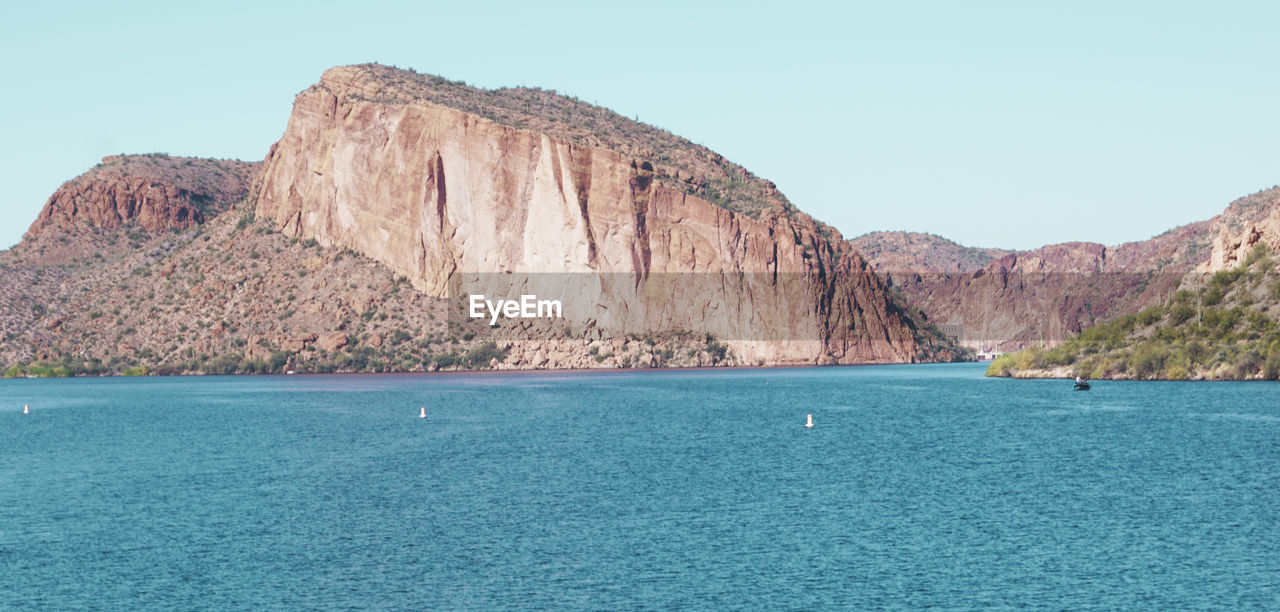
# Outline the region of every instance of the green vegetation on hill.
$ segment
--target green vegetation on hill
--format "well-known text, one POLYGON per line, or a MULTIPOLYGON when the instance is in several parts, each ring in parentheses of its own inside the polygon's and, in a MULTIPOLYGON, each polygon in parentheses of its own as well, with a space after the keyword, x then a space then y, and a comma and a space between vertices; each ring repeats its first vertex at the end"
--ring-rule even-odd
POLYGON ((1280 267, 1261 243, 1239 267, 1215 273, 1206 279, 1185 279, 1181 290, 1161 304, 1096 325, 1053 349, 1037 347, 997 358, 988 369, 987 376, 1036 376, 1065 371, 1092 378, 1129 379, 1256 379, 1277 380, 1280 376, 1280 267))

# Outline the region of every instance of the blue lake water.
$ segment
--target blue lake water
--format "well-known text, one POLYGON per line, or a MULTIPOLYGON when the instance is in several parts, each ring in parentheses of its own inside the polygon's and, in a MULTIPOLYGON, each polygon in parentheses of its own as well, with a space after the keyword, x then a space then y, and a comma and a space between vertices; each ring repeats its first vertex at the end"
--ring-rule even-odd
POLYGON ((1270 383, 1097 382, 1090 392, 1073 392, 1069 381, 985 380, 981 364, 682 372, 0 380, 0 608, 563 608, 814 608, 1027 606, 1061 608, 1280 608, 1280 386, 1270 383), (817 427, 802 427, 811 412, 817 427))

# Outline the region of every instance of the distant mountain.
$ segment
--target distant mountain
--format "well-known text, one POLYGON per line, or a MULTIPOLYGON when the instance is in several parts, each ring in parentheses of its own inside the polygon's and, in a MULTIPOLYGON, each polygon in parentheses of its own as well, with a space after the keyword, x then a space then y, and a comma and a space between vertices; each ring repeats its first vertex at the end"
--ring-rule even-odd
POLYGON ((960 273, 971 272, 981 269, 993 261, 1013 252, 1005 249, 967 247, 933 234, 913 232, 885 232, 869 233, 850 239, 849 243, 861 253, 877 270, 940 273, 960 273))
MULTIPOLYGON (((981 352, 999 353, 1041 344, 1053 346, 1100 322, 1167 300, 1182 282, 1183 276, 1207 262, 1215 251, 1214 239, 1220 232, 1237 232, 1264 218, 1280 201, 1280 189, 1273 188, 1236 200, 1215 218, 1178 227, 1151 239, 1112 246, 1080 242, 1062 243, 1025 251, 974 250, 937 237, 911 239, 900 233, 871 234, 854 239, 858 248, 881 274, 930 320, 959 337, 962 343, 981 352), (987 252, 994 258, 975 269, 987 252)), ((1222 258, 1239 258, 1241 253, 1223 253, 1222 258)))

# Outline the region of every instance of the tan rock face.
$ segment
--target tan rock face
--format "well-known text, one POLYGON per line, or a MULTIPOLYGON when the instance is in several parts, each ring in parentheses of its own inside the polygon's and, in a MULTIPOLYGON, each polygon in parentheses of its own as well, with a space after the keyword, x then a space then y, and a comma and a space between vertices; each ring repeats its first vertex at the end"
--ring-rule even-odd
POLYGON ((757 221, 660 184, 650 160, 629 158, 609 150, 566 143, 544 134, 513 129, 449 107, 395 95, 388 83, 355 66, 327 70, 321 82, 298 96, 285 136, 271 149, 255 193, 257 214, 288 235, 356 250, 390 267, 427 295, 447 298, 474 282, 491 288, 496 275, 511 274, 511 290, 519 292, 532 275, 552 274, 573 280, 540 281, 562 284, 566 323, 606 338, 664 328, 705 332, 729 341, 747 361, 844 363, 912 360, 919 347, 878 277, 839 236, 825 237, 810 218, 782 210, 764 210, 757 221))
POLYGON ((1195 269, 1199 273, 1212 273, 1233 268, 1244 263, 1250 252, 1259 244, 1264 244, 1273 252, 1280 251, 1280 207, 1276 207, 1267 218, 1247 224, 1236 232, 1232 232, 1229 226, 1221 224, 1217 227, 1218 233, 1213 242, 1211 255, 1208 260, 1195 269))

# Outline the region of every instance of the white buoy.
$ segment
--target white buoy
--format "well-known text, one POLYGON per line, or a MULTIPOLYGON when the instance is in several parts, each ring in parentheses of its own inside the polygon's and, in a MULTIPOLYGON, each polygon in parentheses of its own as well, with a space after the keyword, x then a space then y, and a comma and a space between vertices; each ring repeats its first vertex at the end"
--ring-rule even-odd
POLYGON ((813 428, 814 426, 812 414, 808 414, 807 417, 807 421, 805 425, 806 428, 813 428))
POLYGON ((29 407, 28 405, 24 405, 23 415, 28 414, 29 414, 29 407))
POLYGON ((426 418, 426 416, 425 407, 421 407, 419 418, 426 418))

